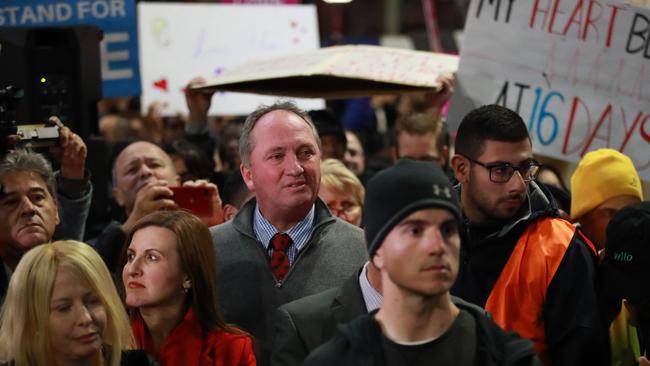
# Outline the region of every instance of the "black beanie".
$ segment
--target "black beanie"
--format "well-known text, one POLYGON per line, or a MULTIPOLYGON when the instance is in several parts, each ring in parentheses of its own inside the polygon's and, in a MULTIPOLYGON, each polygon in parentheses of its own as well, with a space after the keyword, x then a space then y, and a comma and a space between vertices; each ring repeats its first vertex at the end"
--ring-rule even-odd
POLYGON ((388 233, 404 218, 414 212, 423 208, 441 208, 449 210, 459 221, 460 217, 460 208, 456 193, 447 177, 438 165, 433 163, 404 159, 398 161, 395 165, 376 174, 372 178, 367 184, 364 205, 364 211, 363 224, 370 257, 372 258, 388 233))
POLYGON ((601 265, 602 285, 604 293, 610 296, 632 300, 650 299, 650 286, 647 281, 650 277, 650 202, 644 202, 624 207, 611 219, 607 227, 607 238, 605 248, 605 255, 601 265))

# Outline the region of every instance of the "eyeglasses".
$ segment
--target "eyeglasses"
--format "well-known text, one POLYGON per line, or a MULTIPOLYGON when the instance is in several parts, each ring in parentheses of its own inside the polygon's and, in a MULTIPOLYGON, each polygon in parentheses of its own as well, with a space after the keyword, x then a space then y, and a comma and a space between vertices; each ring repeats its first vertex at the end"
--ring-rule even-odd
POLYGON ((340 205, 334 206, 333 202, 328 204, 329 209, 332 214, 338 217, 345 216, 352 214, 362 207, 355 203, 348 201, 343 201, 340 205))
POLYGON ((525 182, 529 182, 537 177, 541 166, 540 163, 532 159, 522 163, 520 166, 515 166, 509 163, 502 163, 486 164, 465 156, 468 160, 489 170, 489 176, 491 181, 495 183, 505 183, 509 181, 517 170, 525 182))

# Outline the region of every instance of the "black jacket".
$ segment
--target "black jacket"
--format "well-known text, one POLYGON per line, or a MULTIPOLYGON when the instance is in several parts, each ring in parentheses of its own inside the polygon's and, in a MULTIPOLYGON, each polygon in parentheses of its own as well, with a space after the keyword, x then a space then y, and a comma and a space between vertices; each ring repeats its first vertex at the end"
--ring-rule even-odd
POLYGON ((300 366, 310 352, 333 337, 337 333, 337 325, 346 323, 367 312, 365 303, 359 282, 359 271, 352 276, 340 287, 330 289, 314 295, 304 297, 281 306, 276 313, 275 331, 271 359, 271 366, 300 366))
POLYGON ((122 252, 126 243, 126 234, 121 227, 121 222, 113 221, 95 238, 88 240, 88 242, 101 256, 109 270, 114 273, 121 273, 120 263, 119 263, 122 252))
MULTIPOLYGON (((607 364, 608 357, 607 334, 599 309, 598 291, 596 269, 597 258, 580 233, 576 231, 553 278, 548 286, 542 315, 545 329, 545 338, 551 364, 555 366, 562 365, 588 364, 592 365, 607 364)), ((474 223, 465 219, 461 234, 461 251, 459 275, 450 293, 480 306, 484 306, 502 270, 506 264, 518 240, 529 224, 541 218, 558 218, 557 206, 551 195, 532 181, 529 187, 529 198, 515 218, 506 222, 474 223)))
MULTIPOLYGON (((375 312, 361 316, 346 324, 341 326, 337 335, 328 342, 319 347, 310 354, 304 364, 306 366, 323 366, 327 365, 346 366, 366 366, 383 364, 381 342, 381 329, 374 317, 375 312)), ((509 366, 540 365, 539 361, 536 356, 531 342, 519 337, 514 333, 506 333, 493 322, 489 318, 483 309, 459 299, 454 299, 454 302, 459 309, 467 311, 476 321, 476 329, 477 345, 475 361, 476 366, 490 366, 494 365, 509 366)))

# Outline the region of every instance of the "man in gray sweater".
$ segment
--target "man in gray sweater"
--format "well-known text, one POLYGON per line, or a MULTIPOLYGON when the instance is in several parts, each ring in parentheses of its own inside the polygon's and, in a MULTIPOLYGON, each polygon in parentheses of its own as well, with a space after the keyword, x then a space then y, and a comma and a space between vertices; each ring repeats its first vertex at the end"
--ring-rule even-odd
POLYGON ((258 362, 263 365, 268 363, 273 333, 273 315, 278 306, 299 298, 342 285, 367 259, 362 230, 332 216, 323 202, 317 197, 320 181, 320 143, 315 127, 306 114, 291 103, 284 102, 270 106, 260 107, 247 117, 240 140, 241 172, 245 183, 255 196, 244 205, 234 219, 211 229, 217 254, 218 268, 217 281, 223 313, 227 322, 238 325, 255 336, 258 362))

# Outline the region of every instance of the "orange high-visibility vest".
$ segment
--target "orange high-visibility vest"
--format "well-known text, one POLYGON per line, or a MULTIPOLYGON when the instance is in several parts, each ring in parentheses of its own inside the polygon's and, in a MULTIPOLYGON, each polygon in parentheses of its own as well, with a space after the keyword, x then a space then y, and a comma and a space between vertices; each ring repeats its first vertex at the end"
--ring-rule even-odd
MULTIPOLYGON (((497 324, 507 331, 515 331, 521 336, 533 341, 535 349, 544 364, 549 364, 545 338, 545 331, 543 319, 543 308, 546 301, 547 290, 560 264, 569 245, 576 233, 577 228, 565 220, 554 218, 546 218, 533 221, 527 228, 521 236, 495 284, 486 302, 485 309, 490 313, 497 324)), ((582 236, 595 254, 595 249, 589 240, 582 236)))

